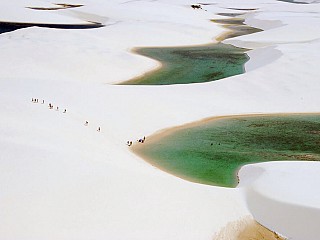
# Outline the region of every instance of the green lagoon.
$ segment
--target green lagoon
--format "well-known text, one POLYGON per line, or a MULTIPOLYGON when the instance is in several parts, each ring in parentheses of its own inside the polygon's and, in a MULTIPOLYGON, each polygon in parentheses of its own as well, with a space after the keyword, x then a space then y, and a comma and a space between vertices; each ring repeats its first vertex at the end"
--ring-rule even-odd
POLYGON ((245 164, 269 161, 298 160, 315 161, 320 161, 320 115, 314 114, 313 115, 307 114, 301 115, 291 114, 293 115, 246 116, 219 118, 201 122, 198 124, 188 125, 171 130, 161 136, 149 137, 144 144, 139 144, 133 148, 135 152, 157 167, 182 178, 199 183, 229 187, 235 187, 237 184, 237 172, 240 167, 245 164))
POLYGON ((225 44, 219 43, 202 46, 182 47, 150 48, 142 48, 135 50, 139 54, 154 59, 162 63, 162 68, 158 70, 145 75, 120 84, 122 85, 161 85, 180 84, 197 83, 213 81, 240 74, 244 73, 244 65, 250 58, 244 53, 249 49, 244 49, 225 44))

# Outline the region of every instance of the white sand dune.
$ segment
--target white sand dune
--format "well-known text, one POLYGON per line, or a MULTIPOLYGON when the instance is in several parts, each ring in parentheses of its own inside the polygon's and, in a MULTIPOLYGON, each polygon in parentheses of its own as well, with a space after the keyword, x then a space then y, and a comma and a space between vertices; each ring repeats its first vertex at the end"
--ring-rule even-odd
POLYGON ((267 227, 283 234, 290 239, 318 239, 318 227, 317 220, 320 219, 320 191, 313 186, 320 184, 319 171, 320 165, 316 162, 290 162, 290 164, 283 162, 270 162, 244 166, 239 173, 240 178, 244 180, 240 183, 239 187, 243 187, 250 211, 257 220, 267 227))
MULTIPOLYGON (((177 178, 152 167, 133 154, 125 144, 127 140, 135 140, 165 128, 175 126, 213 116, 253 113, 301 112, 319 112, 320 101, 319 62, 320 33, 316 13, 320 12, 318 4, 298 5, 270 0, 257 0, 248 5, 233 1, 219 1, 213 5, 203 5, 203 10, 194 10, 189 6, 195 2, 185 0, 133 1, 69 1, 65 3, 84 4, 81 8, 46 11, 41 11, 24 8, 51 6, 51 1, 22 1, 15 0, 0 3, 0 21, 77 24, 93 21, 102 22, 106 27, 95 29, 70 30, 33 27, 0 34, 0 153, 0 216, 0 240, 37 239, 211 239, 224 226, 251 213, 261 223, 294 239, 300 239, 305 232, 298 230, 299 221, 291 222, 293 231, 280 224, 281 214, 289 214, 289 208, 272 216, 264 215, 262 209, 252 202, 256 197, 248 194, 243 197, 243 191, 264 194, 272 200, 258 199, 271 207, 274 202, 281 204, 289 197, 279 194, 277 199, 273 194, 279 192, 275 182, 263 177, 258 182, 243 176, 245 187, 230 189, 194 184, 177 178), (208 20, 221 17, 215 14, 223 12, 235 12, 248 13, 248 24, 266 30, 262 32, 226 40, 225 42, 254 49, 248 53, 251 58, 246 65, 247 73, 218 81, 200 84, 161 86, 125 86, 111 85, 142 74, 159 66, 158 62, 130 53, 131 48, 145 46, 171 46, 205 44, 214 40, 225 29, 208 20), (46 107, 50 103, 59 107, 59 111, 46 107), (30 98, 39 98, 39 103, 32 103, 30 98), (244 8, 258 8, 255 12, 244 8), (84 126, 84 121, 89 121, 89 126, 84 126), (245 10, 231 10, 240 7, 245 10), (95 131, 101 126, 101 132, 95 131)), ((305 189, 299 203, 294 202, 297 195, 290 195, 291 202, 301 214, 310 205, 309 198, 320 193, 312 191, 320 180, 313 174, 312 188, 305 189)), ((288 166, 285 178, 288 183, 305 175, 296 175, 296 169, 289 161, 280 165, 269 162, 265 167, 267 172, 274 172, 275 176, 288 166)), ((318 163, 293 163, 296 165, 312 167, 318 163)), ((318 212, 308 220, 318 222, 318 212)), ((313 229, 309 236, 316 236, 318 229, 313 229)), ((300 192, 300 187, 291 190, 300 192)))

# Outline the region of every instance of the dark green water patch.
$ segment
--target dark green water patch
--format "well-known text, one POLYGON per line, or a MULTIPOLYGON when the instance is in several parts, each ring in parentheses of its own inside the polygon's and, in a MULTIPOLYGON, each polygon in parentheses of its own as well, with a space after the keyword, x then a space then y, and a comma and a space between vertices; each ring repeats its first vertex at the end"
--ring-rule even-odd
POLYGON ((247 11, 254 11, 259 9, 257 8, 226 8, 232 10, 247 11))
POLYGON ((237 172, 240 167, 245 164, 269 161, 296 160, 320 161, 320 115, 272 115, 270 116, 250 116, 229 118, 225 118, 207 121, 195 126, 179 128, 159 139, 155 140, 151 138, 144 143, 138 146, 135 151, 154 165, 166 171, 185 179, 204 184, 234 187, 237 183, 237 172))
POLYGON ((248 49, 237 48, 231 45, 230 45, 220 43, 203 46, 183 47, 149 48, 143 48, 137 49, 137 53, 154 59, 160 61, 162 64, 162 68, 156 72, 152 72, 141 77, 122 83, 120 85, 163 85, 178 84, 197 83, 213 81, 232 76, 244 73, 244 65, 249 59, 245 53, 248 49))
POLYGON ((99 28, 105 26, 99 23, 77 24, 56 24, 36 23, 27 23, 7 22, 0 22, 0 34, 3 33, 14 31, 18 29, 26 28, 31 27, 40 27, 47 28, 66 29, 86 29, 99 28))

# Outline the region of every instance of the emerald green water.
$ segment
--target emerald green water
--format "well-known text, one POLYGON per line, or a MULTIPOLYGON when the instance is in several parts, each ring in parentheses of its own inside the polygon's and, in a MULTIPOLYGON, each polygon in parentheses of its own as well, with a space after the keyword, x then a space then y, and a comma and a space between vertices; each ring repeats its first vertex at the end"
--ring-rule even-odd
POLYGON ((320 161, 320 115, 300 115, 278 116, 272 116, 263 116, 228 118, 209 121, 194 127, 180 129, 175 131, 171 134, 157 141, 147 141, 137 149, 137 153, 145 157, 154 165, 166 171, 185 179, 200 183, 230 187, 234 187, 237 183, 236 172, 244 164, 269 161, 294 160, 307 160, 320 161))
POLYGON ((183 47, 150 48, 141 48, 137 50, 137 53, 154 59, 160 61, 163 65, 163 67, 155 72, 150 73, 138 78, 123 83, 120 85, 161 85, 178 84, 197 83, 213 81, 224 78, 244 73, 244 65, 249 59, 245 52, 248 49, 237 48, 231 45, 219 43, 205 46, 183 47))

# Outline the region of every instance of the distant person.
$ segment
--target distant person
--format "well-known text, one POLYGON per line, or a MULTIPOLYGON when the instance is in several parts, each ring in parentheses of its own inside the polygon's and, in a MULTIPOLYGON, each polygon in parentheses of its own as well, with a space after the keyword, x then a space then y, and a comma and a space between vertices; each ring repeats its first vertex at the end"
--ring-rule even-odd
POLYGON ((99 126, 97 130, 99 133, 101 130, 101 128, 99 126))
POLYGON ((42 104, 46 103, 44 102, 46 101, 42 100, 42 104))
POLYGON ((64 109, 63 113, 66 113, 67 111, 68 110, 64 109))
POLYGON ((88 121, 85 121, 85 124, 83 125, 88 126, 88 121))
POLYGON ((57 111, 59 111, 59 107, 57 105, 56 110, 57 111))

